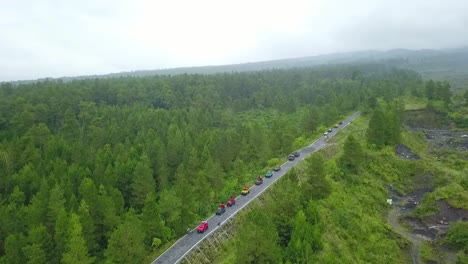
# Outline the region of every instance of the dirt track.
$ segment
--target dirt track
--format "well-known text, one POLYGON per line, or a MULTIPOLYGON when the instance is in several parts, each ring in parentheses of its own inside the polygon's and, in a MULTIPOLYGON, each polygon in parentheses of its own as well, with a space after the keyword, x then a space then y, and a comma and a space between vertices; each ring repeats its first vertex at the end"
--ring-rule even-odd
POLYGON ((412 246, 411 251, 412 264, 421 264, 420 256, 421 250, 421 246, 422 242, 428 240, 428 239, 422 236, 413 234, 408 232, 401 226, 399 222, 399 218, 402 213, 398 205, 393 205, 392 209, 389 213, 387 217, 387 222, 394 230, 396 232, 411 242, 412 246))

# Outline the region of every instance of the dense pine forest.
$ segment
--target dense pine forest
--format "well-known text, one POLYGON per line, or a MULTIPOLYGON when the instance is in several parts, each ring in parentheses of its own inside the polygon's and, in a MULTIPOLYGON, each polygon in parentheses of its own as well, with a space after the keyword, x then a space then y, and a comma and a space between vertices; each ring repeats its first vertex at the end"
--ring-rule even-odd
MULTIPOLYGON (((401 105, 395 100, 401 96, 434 97, 434 107, 443 108, 448 84, 437 82, 428 85, 415 72, 375 64, 354 66, 350 65, 240 73, 79 80, 70 82, 52 81, 15 85, 2 83, 0 92, 0 263, 145 263, 184 234, 185 230, 213 213, 218 203, 237 193, 244 184, 252 184, 257 174, 282 161, 293 150, 306 145, 350 112, 362 109, 382 116, 369 122, 369 144, 379 148, 399 142, 401 105), (384 126, 385 136, 380 137, 380 126, 384 126)), ((259 212, 245 228, 254 228, 255 221, 263 223, 265 235, 273 249, 288 248, 284 256, 277 249, 269 260, 276 262, 286 258, 297 264, 325 245, 319 242, 323 226, 309 227, 303 223, 318 221, 317 214, 327 213, 308 200, 321 200, 329 196, 330 183, 317 186, 311 179, 300 192, 289 192, 307 198, 291 197, 284 199, 284 208, 290 208, 287 222, 279 226, 287 229, 278 236, 268 230, 286 219, 272 219, 259 212), (300 251, 305 235, 315 237, 305 251, 300 251), (288 201, 303 201, 294 205, 288 201), (291 229, 292 225, 306 229, 291 229)), ((344 151, 352 154, 340 158, 323 169, 313 164, 322 163, 320 155, 314 156, 307 170, 315 171, 319 183, 326 170, 340 170, 336 177, 346 179, 338 185, 364 181, 372 185, 370 178, 345 178, 347 174, 356 175, 360 173, 363 156, 359 142, 350 137, 346 142, 344 151)), ((342 226, 352 224, 353 213, 345 212, 333 221, 342 226)), ((334 201, 348 201, 345 195, 337 193, 334 201)), ((377 236, 365 238, 371 244, 384 238, 377 236)), ((396 249, 398 245, 390 244, 388 248, 380 248, 379 252, 396 249)), ((286 181, 285 190, 296 181, 293 177, 286 181)), ((380 202, 370 216, 378 216, 380 202)), ((375 224, 366 228, 381 230, 382 226, 375 224)), ((379 257, 371 256, 364 261, 378 261, 379 257)), ((412 171, 411 165, 406 164, 404 172, 412 171)), ((384 159, 385 153, 370 158, 384 159)), ((330 252, 337 252, 341 249, 324 248, 330 252)), ((250 252, 241 246, 239 252, 250 252)), ((254 243, 255 237, 245 237, 254 243)), ((385 197, 381 192, 377 198, 385 197)))

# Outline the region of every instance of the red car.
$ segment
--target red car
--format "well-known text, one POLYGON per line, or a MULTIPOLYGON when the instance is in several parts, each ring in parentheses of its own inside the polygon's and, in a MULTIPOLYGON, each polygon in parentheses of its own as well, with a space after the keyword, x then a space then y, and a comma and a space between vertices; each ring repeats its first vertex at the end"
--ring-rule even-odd
POLYGON ((236 203, 235 198, 234 196, 231 196, 228 202, 227 203, 228 208, 229 207, 233 205, 235 205, 235 201, 236 203))
POLYGON ((197 230, 198 233, 202 233, 208 229, 208 223, 204 221, 202 221, 198 227, 197 230))

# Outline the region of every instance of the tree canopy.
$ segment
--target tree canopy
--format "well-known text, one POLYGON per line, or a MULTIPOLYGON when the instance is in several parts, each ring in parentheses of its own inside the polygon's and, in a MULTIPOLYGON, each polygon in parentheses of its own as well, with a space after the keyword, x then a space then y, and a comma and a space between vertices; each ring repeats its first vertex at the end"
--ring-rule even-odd
MULTIPOLYGON (((338 66, 207 75, 187 75, 76 80, 70 82, 48 81, 16 85, 0 84, 0 229, 0 262, 13 263, 100 263, 107 260, 117 262, 117 256, 125 248, 131 258, 144 261, 156 249, 183 235, 186 229, 213 212, 218 203, 237 193, 242 185, 253 182, 256 174, 264 172, 270 159, 280 159, 318 133, 320 128, 331 126, 345 115, 362 107, 377 97, 389 101, 410 91, 406 87, 423 91, 424 87, 418 74, 381 65, 338 66), (126 247, 130 234, 133 245, 126 247)), ((291 236, 295 242, 290 247, 315 247, 304 243, 299 231, 290 230, 268 238, 271 243, 278 241, 286 246, 291 236)), ((320 189, 326 195, 330 187, 323 174, 319 172, 311 178, 321 181, 320 189)), ((298 222, 304 221, 303 217, 292 210, 290 218, 298 222)), ((296 259, 307 259, 308 249, 304 249, 296 259)), ((276 260, 278 256, 272 255, 266 259, 276 260)), ((311 198, 321 199, 320 195, 311 198)))

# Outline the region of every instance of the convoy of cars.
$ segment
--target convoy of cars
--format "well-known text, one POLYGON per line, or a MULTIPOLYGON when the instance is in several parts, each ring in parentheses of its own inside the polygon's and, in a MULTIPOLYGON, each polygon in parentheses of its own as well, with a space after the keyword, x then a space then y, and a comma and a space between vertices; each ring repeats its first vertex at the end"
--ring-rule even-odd
MULTIPOLYGON (((329 128, 326 132, 323 133, 323 134, 326 138, 329 134, 329 133, 333 132, 333 128, 329 128)), ((340 122, 334 125, 334 128, 337 128, 343 124, 343 121, 340 121, 340 122)))
MULTIPOLYGON (((206 221, 202 221, 197 228, 197 233, 202 233, 208 229, 208 224, 206 221)), ((222 205, 221 203, 216 211, 216 215, 220 215, 224 214, 226 210, 226 206, 222 203, 222 205)), ((296 158, 300 156, 300 152, 296 151, 292 153, 287 157, 289 161, 294 161, 295 159, 296 158)), ((227 203, 226 202, 227 207, 231 207, 231 206, 235 205, 236 201, 235 196, 231 196, 227 203)), ((241 191, 241 195, 246 195, 250 193, 250 187, 246 184, 241 191)), ((256 185, 261 185, 263 182, 263 178, 262 176, 258 176, 255 182, 256 185)), ((273 176, 273 172, 269 170, 264 174, 265 178, 270 178, 273 176)), ((278 171, 282 170, 280 165, 276 165, 273 169, 273 171, 278 172, 278 171)), ((326 136, 334 130, 331 128, 326 132, 324 132, 323 136, 326 136)), ((334 126, 334 128, 338 128, 339 126, 343 124, 343 121, 340 121, 339 123, 334 126)))

